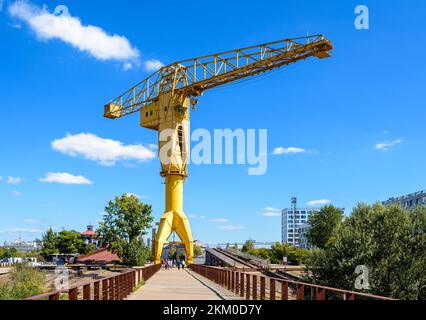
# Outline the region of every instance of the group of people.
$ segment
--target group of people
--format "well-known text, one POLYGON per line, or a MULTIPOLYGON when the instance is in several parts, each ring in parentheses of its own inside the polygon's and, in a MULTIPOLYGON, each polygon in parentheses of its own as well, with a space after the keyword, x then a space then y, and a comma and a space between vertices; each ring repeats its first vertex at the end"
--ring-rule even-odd
POLYGON ((170 270, 174 268, 177 268, 179 271, 182 267, 182 269, 185 269, 185 260, 171 259, 162 259, 162 269, 165 270, 170 270))

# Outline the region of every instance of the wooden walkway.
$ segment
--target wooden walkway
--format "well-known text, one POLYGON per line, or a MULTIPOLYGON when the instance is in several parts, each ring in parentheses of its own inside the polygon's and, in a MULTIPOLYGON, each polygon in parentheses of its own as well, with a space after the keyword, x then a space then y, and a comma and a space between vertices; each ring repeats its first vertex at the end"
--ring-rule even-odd
POLYGON ((174 269, 172 270, 161 270, 148 280, 147 283, 138 290, 129 296, 126 300, 173 300, 177 301, 194 300, 236 300, 241 299, 233 293, 221 287, 209 280, 187 269, 181 270, 174 269))

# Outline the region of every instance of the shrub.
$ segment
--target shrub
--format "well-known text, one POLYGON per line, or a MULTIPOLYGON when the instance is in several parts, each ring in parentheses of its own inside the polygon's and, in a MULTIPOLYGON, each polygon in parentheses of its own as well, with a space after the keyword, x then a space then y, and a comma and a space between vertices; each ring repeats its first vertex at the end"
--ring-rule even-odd
POLYGON ((26 264, 17 264, 14 268, 10 273, 10 280, 8 283, 0 285, 0 300, 20 300, 43 293, 46 288, 46 278, 44 273, 36 269, 31 267, 26 264))

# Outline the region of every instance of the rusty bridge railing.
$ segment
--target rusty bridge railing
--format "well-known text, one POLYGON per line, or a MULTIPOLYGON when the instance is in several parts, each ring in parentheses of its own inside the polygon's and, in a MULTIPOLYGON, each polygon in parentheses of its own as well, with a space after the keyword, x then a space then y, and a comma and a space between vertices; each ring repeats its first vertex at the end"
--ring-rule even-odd
POLYGON ((147 280, 153 276, 156 272, 160 270, 160 265, 153 265, 138 269, 134 269, 120 274, 95 281, 77 285, 65 289, 47 293, 25 299, 26 300, 122 300, 129 296, 140 283, 147 280))
POLYGON ((367 300, 396 300, 391 298, 329 287, 278 278, 264 276, 257 274, 243 272, 227 269, 212 267, 201 265, 190 265, 191 270, 233 292, 247 300, 342 300, 354 300, 358 299, 367 300))

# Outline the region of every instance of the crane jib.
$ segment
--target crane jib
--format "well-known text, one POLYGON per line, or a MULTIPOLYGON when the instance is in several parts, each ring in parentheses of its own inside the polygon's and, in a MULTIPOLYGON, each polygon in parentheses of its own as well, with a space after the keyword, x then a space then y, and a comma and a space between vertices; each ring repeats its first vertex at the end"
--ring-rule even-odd
POLYGON ((172 92, 189 97, 201 95, 206 90, 279 68, 310 57, 315 57, 321 59, 331 57, 330 51, 334 48, 331 42, 323 36, 319 35, 304 38, 288 39, 216 54, 178 62, 164 67, 146 79, 106 105, 104 109, 104 116, 113 120, 139 111, 144 107, 156 101, 161 94, 172 92))

